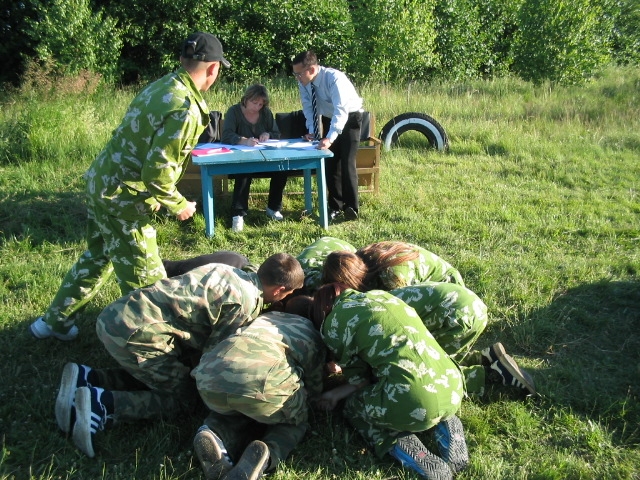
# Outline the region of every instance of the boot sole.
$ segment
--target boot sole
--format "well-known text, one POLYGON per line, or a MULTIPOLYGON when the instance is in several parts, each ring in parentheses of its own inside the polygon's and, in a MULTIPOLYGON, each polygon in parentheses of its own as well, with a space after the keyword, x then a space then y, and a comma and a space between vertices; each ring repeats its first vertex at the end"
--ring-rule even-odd
POLYGON ((267 445, 259 440, 255 440, 248 445, 238 463, 227 475, 226 480, 257 480, 262 477, 269 459, 269 451, 267 445))
POLYGON ((452 472, 446 462, 441 458, 428 451, 424 445, 415 434, 410 434, 398 438, 397 445, 398 446, 394 447, 396 454, 401 453, 398 456, 392 455, 406 467, 421 474, 421 476, 425 477, 431 480, 453 480, 452 472))
POLYGON ((199 460, 205 476, 205 480, 217 480, 223 477, 233 467, 225 458, 220 448, 213 432, 206 430, 199 430, 194 439, 194 450, 199 460))
POLYGON ((468 465, 469 461, 469 456, 462 421, 455 415, 441 422, 442 426, 436 426, 435 435, 441 457, 445 460, 452 470, 454 475, 465 469, 468 465), (447 429, 448 446, 443 445, 444 442, 440 441, 438 437, 440 436, 439 429, 447 429))
POLYGON ((56 399, 55 408, 55 414, 58 425, 62 431, 68 434, 72 429, 72 413, 79 369, 78 365, 74 363, 67 363, 63 369, 59 392, 56 399))

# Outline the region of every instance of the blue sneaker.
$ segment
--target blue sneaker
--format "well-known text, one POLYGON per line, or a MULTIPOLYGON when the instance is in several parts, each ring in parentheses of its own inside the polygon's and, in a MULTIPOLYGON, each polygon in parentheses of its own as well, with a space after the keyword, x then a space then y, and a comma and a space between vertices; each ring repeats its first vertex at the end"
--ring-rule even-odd
POLYGON ((76 389, 80 387, 91 386, 89 382, 88 377, 92 369, 90 367, 74 363, 67 363, 63 370, 60 386, 55 405, 55 414, 58 425, 63 432, 68 433, 72 430, 75 419, 75 407, 74 402, 76 389))
POLYGON ((453 476, 452 472, 446 462, 441 458, 428 451, 427 449, 415 434, 405 433, 397 437, 397 443, 389 450, 389 454, 401 463, 405 467, 417 472, 421 477, 433 480, 452 480, 453 476))
POLYGON ((231 462, 226 449, 222 441, 207 425, 203 425, 199 429, 194 438, 194 450, 200 462, 206 480, 216 480, 220 478, 226 478, 227 473, 232 469, 233 465, 231 462))
POLYGON ((91 458, 95 456, 93 445, 93 438, 97 432, 105 429, 112 419, 113 411, 113 394, 110 392, 98 387, 81 387, 76 390, 75 401, 76 420, 73 427, 73 440, 77 448, 78 448, 91 458))
POLYGON ((455 415, 442 421, 434 427, 433 431, 436 443, 437 443, 440 455, 447 463, 455 475, 466 468, 468 466, 469 458, 468 451, 462 424, 459 418, 455 415))

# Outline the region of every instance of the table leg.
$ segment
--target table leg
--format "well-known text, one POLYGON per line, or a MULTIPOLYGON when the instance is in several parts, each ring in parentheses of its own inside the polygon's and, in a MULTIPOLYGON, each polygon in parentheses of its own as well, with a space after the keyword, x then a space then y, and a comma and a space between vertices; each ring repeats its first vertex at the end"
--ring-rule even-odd
POLYGON ((311 169, 303 169, 303 178, 305 201, 305 210, 307 215, 311 215, 313 211, 312 193, 311 182, 311 169))
POLYGON ((208 174, 206 166, 201 166, 201 178, 203 202, 203 211, 205 219, 205 235, 208 237, 212 237, 214 233, 214 198, 213 177, 208 174))
POLYGON ((327 200, 326 189, 325 166, 324 158, 320 158, 318 162, 318 167, 316 170, 316 176, 318 195, 319 223, 322 228, 327 229, 328 227, 327 200))

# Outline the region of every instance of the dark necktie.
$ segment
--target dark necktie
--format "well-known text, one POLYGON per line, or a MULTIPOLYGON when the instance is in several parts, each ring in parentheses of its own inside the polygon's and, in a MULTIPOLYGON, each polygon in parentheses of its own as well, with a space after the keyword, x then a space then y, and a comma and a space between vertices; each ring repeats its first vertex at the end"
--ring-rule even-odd
POLYGON ((311 100, 313 112, 313 116, 314 140, 320 140, 320 136, 318 118, 316 99, 316 91, 315 87, 313 83, 311 83, 311 100))

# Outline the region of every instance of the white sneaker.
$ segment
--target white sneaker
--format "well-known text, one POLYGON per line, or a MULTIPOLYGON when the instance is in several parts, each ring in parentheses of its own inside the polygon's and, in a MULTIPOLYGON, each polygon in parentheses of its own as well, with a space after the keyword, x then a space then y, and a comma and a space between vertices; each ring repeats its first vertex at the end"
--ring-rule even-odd
POLYGON ((236 232, 240 232, 243 230, 244 224, 244 220, 243 216, 234 216, 232 219, 232 231, 236 232))
POLYGON ((38 317, 29 327, 30 332, 35 338, 42 339, 53 337, 59 340, 66 341, 71 341, 75 339, 79 332, 77 326, 73 325, 66 334, 53 331, 51 327, 43 320, 43 317, 38 317))
POLYGON ((272 219, 278 221, 282 221, 284 218, 281 212, 277 210, 273 210, 267 207, 266 210, 266 215, 272 219))

